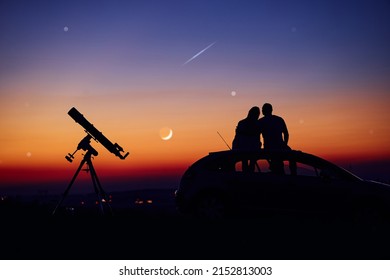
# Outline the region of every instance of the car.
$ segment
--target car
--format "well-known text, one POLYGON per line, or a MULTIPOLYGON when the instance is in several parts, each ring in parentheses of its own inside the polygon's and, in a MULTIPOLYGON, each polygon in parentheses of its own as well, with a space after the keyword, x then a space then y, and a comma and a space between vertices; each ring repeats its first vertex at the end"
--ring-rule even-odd
POLYGON ((352 219, 360 219, 369 222, 387 218, 390 199, 390 185, 377 182, 364 180, 339 166, 315 155, 295 150, 268 150, 260 149, 255 151, 235 150, 212 152, 197 161, 186 170, 175 193, 175 199, 177 208, 182 215, 202 217, 209 219, 238 216, 249 216, 272 212, 286 213, 332 214, 338 217, 348 217, 352 219))

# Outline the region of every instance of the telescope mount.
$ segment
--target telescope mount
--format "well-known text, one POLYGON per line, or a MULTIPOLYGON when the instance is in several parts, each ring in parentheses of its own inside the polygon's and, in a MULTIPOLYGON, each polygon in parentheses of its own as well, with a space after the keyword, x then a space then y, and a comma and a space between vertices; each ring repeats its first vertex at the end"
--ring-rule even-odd
POLYGON ((70 162, 72 162, 74 158, 74 154, 81 149, 86 151, 82 160, 81 161, 79 166, 69 184, 62 196, 59 202, 52 213, 53 217, 60 207, 67 196, 72 186, 80 172, 82 170, 90 173, 95 193, 97 197, 97 203, 99 206, 100 210, 103 215, 106 214, 104 205, 106 205, 110 214, 113 215, 112 209, 109 202, 109 199, 103 189, 99 180, 95 169, 92 162, 92 156, 97 156, 98 152, 90 145, 90 141, 93 137, 88 133, 79 143, 76 150, 71 154, 69 153, 65 158, 70 162), (82 169, 85 164, 87 167, 86 169, 82 169))

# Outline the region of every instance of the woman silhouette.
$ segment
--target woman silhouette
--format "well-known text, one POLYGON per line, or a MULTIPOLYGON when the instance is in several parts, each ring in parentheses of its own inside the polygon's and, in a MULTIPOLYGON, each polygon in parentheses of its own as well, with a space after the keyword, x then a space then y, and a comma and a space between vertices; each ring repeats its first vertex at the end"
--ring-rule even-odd
POLYGON ((260 115, 260 111, 259 107, 255 106, 250 109, 246 118, 239 121, 235 132, 235 136, 232 144, 233 150, 256 150, 261 148, 260 136, 260 132, 258 124, 258 119, 260 115))
MULTIPOLYGON (((250 109, 246 118, 238 122, 234 139, 232 145, 233 150, 243 150, 252 151, 257 150, 261 148, 260 136, 260 132, 258 124, 258 119, 260 115, 260 111, 259 107, 255 106, 250 109)), ((254 172, 256 164, 256 160, 250 158, 247 160, 242 160, 242 170, 246 172, 254 172)))

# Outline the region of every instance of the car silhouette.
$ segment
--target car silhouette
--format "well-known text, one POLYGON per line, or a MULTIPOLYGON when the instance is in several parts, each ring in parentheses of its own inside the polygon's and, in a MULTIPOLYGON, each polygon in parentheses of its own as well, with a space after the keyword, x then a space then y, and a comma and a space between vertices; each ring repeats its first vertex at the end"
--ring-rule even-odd
POLYGON ((322 158, 296 150, 283 150, 267 151, 262 149, 254 151, 231 150, 227 151, 213 152, 197 161, 188 168, 183 175, 176 193, 176 204, 180 213, 186 215, 209 218, 219 218, 240 215, 249 216, 270 211, 297 213, 333 214, 337 217, 345 217, 364 220, 369 222, 382 220, 387 216, 390 199, 390 185, 382 183, 364 180, 344 169, 322 158))

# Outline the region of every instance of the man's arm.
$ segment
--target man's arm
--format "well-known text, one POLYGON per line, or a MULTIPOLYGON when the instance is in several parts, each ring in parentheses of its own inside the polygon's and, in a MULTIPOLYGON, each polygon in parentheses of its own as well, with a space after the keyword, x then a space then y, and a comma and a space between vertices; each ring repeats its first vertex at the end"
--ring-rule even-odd
POLYGON ((284 137, 284 139, 283 139, 285 144, 288 145, 289 137, 289 133, 285 122, 282 118, 283 124, 283 128, 282 132, 284 137))

